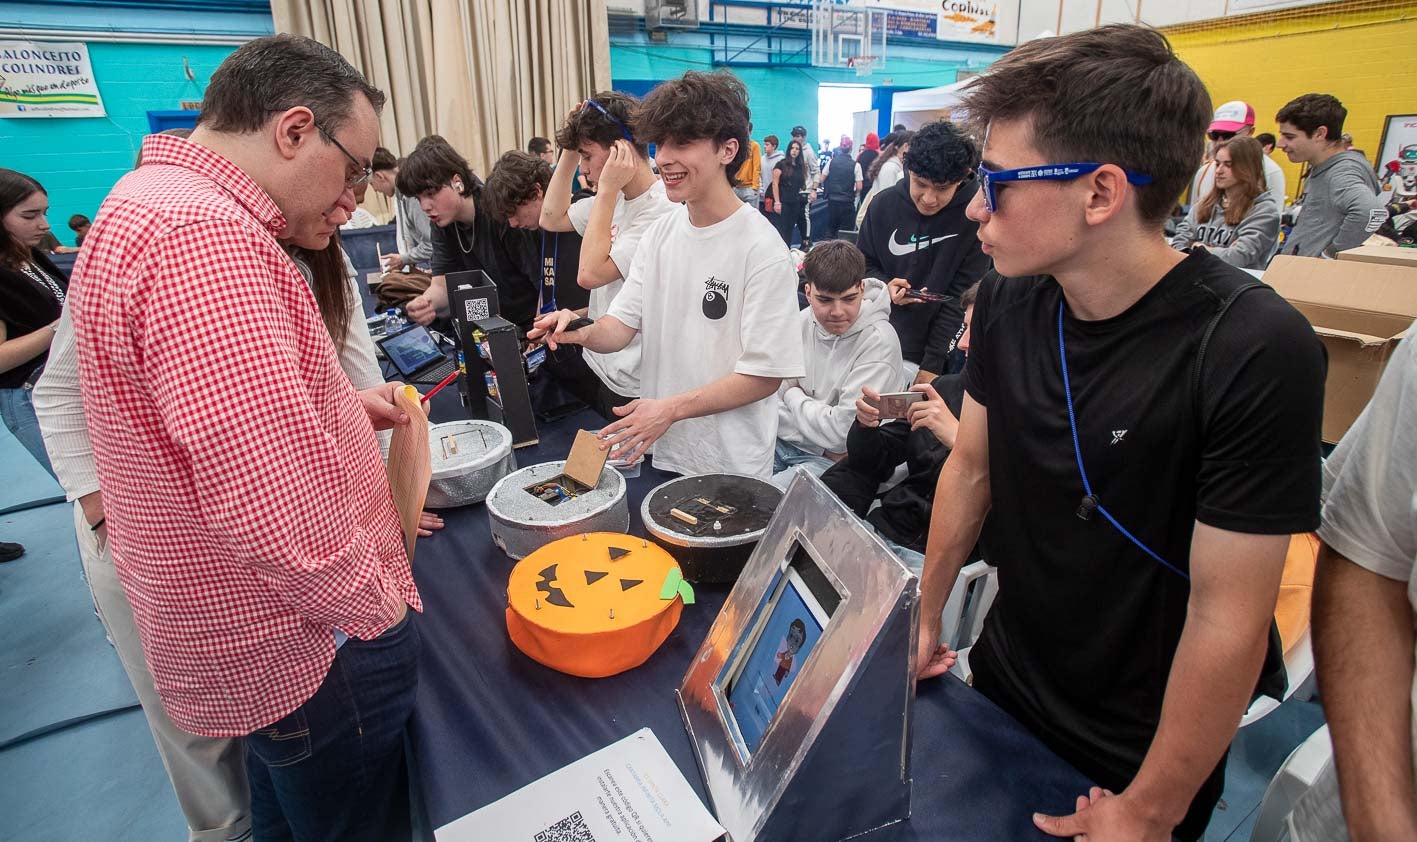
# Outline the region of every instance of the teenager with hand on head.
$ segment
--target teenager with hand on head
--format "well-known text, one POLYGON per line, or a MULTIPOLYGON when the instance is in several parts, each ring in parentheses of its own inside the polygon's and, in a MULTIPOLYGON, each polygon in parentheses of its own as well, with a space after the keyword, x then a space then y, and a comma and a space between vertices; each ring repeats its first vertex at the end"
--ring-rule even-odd
POLYGON ((484 183, 474 175, 466 160, 439 135, 423 138, 399 169, 396 189, 418 198, 433 227, 432 281, 426 291, 406 304, 408 318, 423 326, 450 314, 446 276, 450 273, 474 270, 484 271, 497 288, 502 317, 524 331, 529 329, 535 317, 541 289, 536 241, 530 231, 515 229, 484 211, 484 183))
MULTIPOLYGON (((553 176, 552 167, 541 158, 525 152, 513 151, 502 155, 489 175, 484 192, 484 208, 493 219, 505 222, 511 229, 531 231, 539 240, 540 265, 537 271, 541 287, 537 310, 538 316, 563 308, 585 313, 590 292, 578 285, 582 238, 575 231, 548 231, 540 228, 545 195, 553 176)), ((587 366, 579 346, 566 346, 548 351, 545 370, 551 378, 579 401, 593 408, 597 407, 602 384, 596 373, 587 366)), ((532 395, 538 411, 554 417, 568 401, 558 390, 535 389, 532 395)))
MULTIPOLYGON (((635 98, 614 91, 600 92, 571 110, 557 136, 563 152, 542 201, 540 226, 547 231, 574 231, 582 236, 578 277, 579 285, 590 292, 586 315, 593 319, 603 318, 620 292, 647 231, 664 215, 675 207, 650 165, 646 143, 635 135, 635 98), (571 175, 579 168, 597 187, 595 198, 572 203, 571 175)), ((618 419, 612 408, 625 405, 640 395, 641 339, 637 335, 622 349, 606 354, 586 347, 583 360, 601 381, 594 400, 583 400, 609 421, 618 419)))
MULTIPOLYGON (((823 483, 876 531, 891 550, 917 575, 922 571, 934 496, 940 472, 956 441, 964 387, 962 374, 944 374, 929 384, 916 384, 909 390, 922 393, 925 398, 910 405, 905 419, 882 421, 879 408, 880 392, 894 390, 864 386, 854 403, 854 422, 848 431, 846 456, 822 473, 823 483), (879 490, 903 463, 907 476, 883 492, 879 490)), ((970 345, 970 323, 979 283, 961 293, 961 304, 965 309, 965 320, 955 347, 967 355, 970 345)))
POLYGON ((975 686, 1098 785, 1071 804, 1038 805, 1063 815, 1034 814, 1035 825, 1054 836, 1104 842, 1200 840, 1222 791, 1226 751, 1260 678, 1290 535, 1317 527, 1324 353, 1308 322, 1271 289, 1204 251, 1182 256, 1160 236, 1165 221, 1198 164, 1211 109, 1205 87, 1159 32, 1146 27, 1115 25, 1021 45, 968 87, 964 104, 984 140, 979 191, 968 211, 999 276, 984 279, 975 306, 959 431, 936 488, 921 589, 919 675, 925 679, 947 670, 950 651, 940 643, 941 610, 988 517, 985 558, 998 568, 999 592, 970 656, 975 686))
POLYGON ((1319 257, 1333 257, 1339 252, 1359 246, 1386 221, 1385 199, 1372 166, 1362 153, 1351 149, 1341 138, 1347 110, 1336 97, 1325 94, 1305 94, 1290 101, 1275 117, 1279 125, 1279 145, 1291 162, 1309 165, 1302 204, 1296 223, 1281 249, 1284 254, 1319 257))
POLYGON ((429 266, 432 256, 431 224, 417 197, 402 193, 397 188, 399 162, 389 150, 379 146, 371 160, 373 171, 369 184, 375 191, 394 201, 396 210, 396 232, 398 253, 384 255, 381 267, 384 271, 399 271, 405 267, 416 268, 429 266))
MULTIPOLYGON (((772 184, 773 173, 777 163, 785 157, 785 152, 780 146, 780 140, 776 135, 768 134, 763 141, 764 152, 761 159, 760 174, 759 196, 758 201, 762 204, 768 195, 772 184)), ((763 210, 767 212, 765 205, 763 210)))
POLYGON ((900 337, 908 382, 926 384, 947 371, 950 348, 964 318, 957 296, 983 276, 990 262, 980 249, 977 222, 966 216, 966 209, 979 188, 973 173, 979 154, 974 140, 957 126, 943 120, 928 124, 913 135, 903 163, 910 176, 876 196, 862 223, 856 242, 866 258, 867 275, 888 284, 893 302, 891 322, 900 337), (943 301, 925 301, 906 294, 913 291, 948 297, 943 301))
POLYGON ((1199 201, 1193 204, 1171 240, 1171 245, 1181 251, 1189 251, 1193 245, 1199 245, 1225 262, 1242 269, 1264 269, 1274 252, 1280 231, 1280 208, 1265 186, 1262 147, 1251 137, 1237 137, 1219 144, 1214 157, 1213 189, 1199 201))
POLYGON ((889 321, 891 299, 884 284, 874 279, 864 279, 864 259, 854 245, 837 239, 816 244, 803 260, 808 307, 800 312, 798 320, 804 349, 806 376, 783 380, 778 390, 778 436, 773 468, 775 481, 785 487, 795 466, 819 475, 845 454, 857 397, 865 390, 892 392, 902 377, 900 344, 889 321))
POLYGON ((732 74, 691 72, 654 88, 636 112, 636 138, 657 144, 656 159, 669 201, 684 204, 669 211, 644 235, 623 288, 607 314, 588 327, 566 331, 575 314, 566 310, 539 319, 535 336, 545 335, 549 346, 570 342, 600 353, 617 351, 642 335, 641 398, 614 410, 619 419, 602 430, 602 448, 620 447, 617 458, 635 461, 653 448, 656 468, 687 475, 727 472, 769 477, 777 429, 776 391, 782 379, 804 376, 800 334, 796 331, 796 277, 786 248, 762 215, 736 197, 732 178, 747 153, 747 90, 732 74))

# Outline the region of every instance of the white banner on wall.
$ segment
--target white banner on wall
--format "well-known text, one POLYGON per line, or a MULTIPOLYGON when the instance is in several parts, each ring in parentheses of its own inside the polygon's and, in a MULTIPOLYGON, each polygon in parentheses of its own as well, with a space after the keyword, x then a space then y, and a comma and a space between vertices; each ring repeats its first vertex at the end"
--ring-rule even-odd
POLYGON ((40 42, 17 40, 0 40, 0 117, 21 118, 44 117, 102 117, 106 115, 93 72, 86 44, 79 42, 40 42))

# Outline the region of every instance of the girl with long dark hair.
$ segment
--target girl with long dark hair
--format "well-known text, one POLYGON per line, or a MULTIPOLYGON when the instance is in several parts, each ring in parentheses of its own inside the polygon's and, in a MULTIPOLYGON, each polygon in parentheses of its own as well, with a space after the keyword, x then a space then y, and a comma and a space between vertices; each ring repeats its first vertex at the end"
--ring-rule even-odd
POLYGON ((50 230, 46 217, 49 206, 48 197, 42 186, 31 177, 9 169, 0 169, 0 414, 6 426, 52 477, 54 472, 47 454, 33 408, 31 391, 44 367, 68 288, 68 279, 38 247, 50 230))
POLYGON ((791 246, 794 226, 800 231, 804 250, 809 245, 809 235, 806 219, 806 198, 801 194, 807 185, 808 172, 804 156, 803 144, 795 139, 789 143, 785 157, 775 166, 772 178, 771 197, 773 201, 773 212, 777 214, 776 225, 786 245, 791 246))

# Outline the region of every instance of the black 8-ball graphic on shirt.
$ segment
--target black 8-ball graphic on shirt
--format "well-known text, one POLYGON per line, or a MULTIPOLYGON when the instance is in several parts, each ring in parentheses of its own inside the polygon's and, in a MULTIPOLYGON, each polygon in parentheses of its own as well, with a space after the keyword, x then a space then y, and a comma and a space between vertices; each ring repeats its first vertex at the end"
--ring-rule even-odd
POLYGON ((705 317, 711 320, 718 320, 723 318, 727 313, 728 306, 727 297, 729 286, 711 275, 705 283, 706 289, 702 302, 702 311, 705 317))

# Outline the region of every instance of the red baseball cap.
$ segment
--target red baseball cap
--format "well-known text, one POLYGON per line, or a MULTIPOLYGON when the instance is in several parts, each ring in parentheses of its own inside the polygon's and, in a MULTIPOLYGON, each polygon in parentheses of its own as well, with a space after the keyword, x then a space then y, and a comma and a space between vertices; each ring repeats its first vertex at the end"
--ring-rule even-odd
POLYGON ((1244 101, 1231 101, 1223 104, 1216 109, 1213 115, 1213 120, 1207 131, 1236 132, 1248 126, 1255 126, 1255 109, 1244 101))

